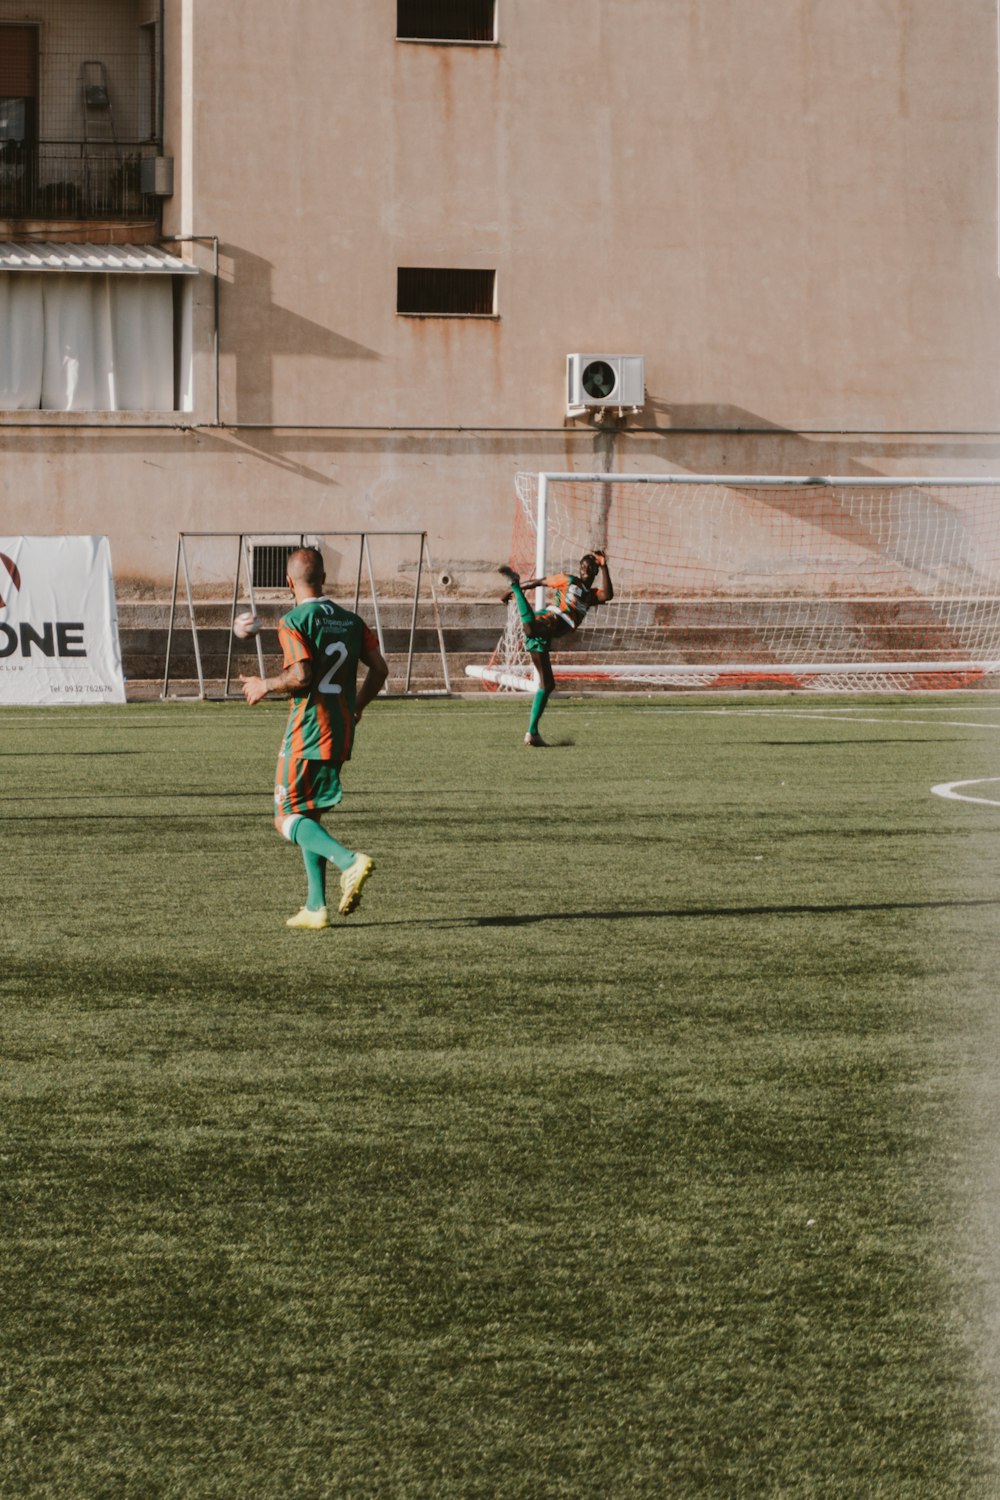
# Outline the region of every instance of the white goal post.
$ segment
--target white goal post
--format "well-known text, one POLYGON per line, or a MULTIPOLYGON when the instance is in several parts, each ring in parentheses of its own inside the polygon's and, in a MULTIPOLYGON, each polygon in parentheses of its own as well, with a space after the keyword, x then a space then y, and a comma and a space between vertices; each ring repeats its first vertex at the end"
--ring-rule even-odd
MULTIPOLYGON (((574 572, 582 555, 595 548, 606 551, 615 594, 612 604, 592 610, 580 630, 556 640, 553 673, 562 683, 736 689, 755 686, 818 691, 895 691, 1000 685, 1000 479, 714 476, 542 473, 520 475, 511 564, 524 576, 542 577, 574 572)), ((490 689, 533 690, 536 680, 514 606, 491 664, 465 669, 490 689)))

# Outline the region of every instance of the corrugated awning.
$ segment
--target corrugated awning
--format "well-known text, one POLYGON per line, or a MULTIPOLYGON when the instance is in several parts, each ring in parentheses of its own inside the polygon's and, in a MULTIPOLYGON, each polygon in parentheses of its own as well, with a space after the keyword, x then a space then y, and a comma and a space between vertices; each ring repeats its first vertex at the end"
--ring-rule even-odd
POLYGON ((19 271, 75 273, 195 275, 199 272, 195 266, 154 245, 104 245, 56 243, 52 242, 22 243, 0 243, 0 271, 19 271))

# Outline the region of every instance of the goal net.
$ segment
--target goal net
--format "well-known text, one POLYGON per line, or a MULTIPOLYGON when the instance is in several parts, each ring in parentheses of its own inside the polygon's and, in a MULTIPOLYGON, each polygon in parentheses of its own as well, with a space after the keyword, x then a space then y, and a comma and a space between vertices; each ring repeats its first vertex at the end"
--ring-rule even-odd
MULTIPOLYGON (((581 555, 595 548, 606 551, 615 594, 612 604, 592 610, 579 630, 558 640, 552 658, 556 681, 729 689, 754 686, 821 691, 895 691, 1000 685, 1000 480, 973 482, 945 479, 909 481, 711 476, 520 474, 511 563, 526 578, 575 572, 581 555)), ((536 680, 514 607, 490 666, 466 669, 492 689, 531 690, 536 680)))

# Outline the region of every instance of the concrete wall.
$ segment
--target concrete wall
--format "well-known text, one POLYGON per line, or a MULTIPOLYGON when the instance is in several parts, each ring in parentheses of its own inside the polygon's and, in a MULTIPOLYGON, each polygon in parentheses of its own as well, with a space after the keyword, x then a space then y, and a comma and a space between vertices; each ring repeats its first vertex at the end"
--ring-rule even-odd
MULTIPOLYGON (((211 277, 200 278, 195 316, 196 408, 192 417, 76 424, 43 415, 26 427, 0 421, 4 531, 107 530, 121 583, 160 590, 170 581, 177 531, 427 527, 434 564, 469 589, 494 589, 492 567, 508 546, 518 468, 915 475, 1000 473, 1000 300, 997 219, 997 21, 995 0, 752 0, 499 0, 500 45, 475 47, 396 42, 393 0, 297 0, 276 12, 274 4, 167 0, 166 149, 178 163, 164 233, 219 237, 219 388, 216 393, 211 277), (642 413, 604 431, 564 419, 566 353, 577 350, 644 354, 648 402, 642 413), (497 319, 404 318, 394 311, 398 265, 478 266, 497 269, 497 319)), ((210 269, 210 244, 185 250, 210 269)))

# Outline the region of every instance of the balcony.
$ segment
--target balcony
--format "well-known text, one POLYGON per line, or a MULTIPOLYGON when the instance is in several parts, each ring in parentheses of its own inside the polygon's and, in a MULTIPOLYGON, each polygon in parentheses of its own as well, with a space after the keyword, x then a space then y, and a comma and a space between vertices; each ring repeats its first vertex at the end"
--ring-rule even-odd
POLYGON ((0 0, 0 240, 40 234, 47 238, 108 238, 114 230, 96 236, 86 230, 119 223, 124 229, 156 227, 160 199, 142 191, 141 161, 156 154, 162 133, 162 39, 152 0, 35 0, 28 16, 15 0, 0 0))
MULTIPOLYGON (((10 141, 0 144, 0 221, 38 221, 44 229, 54 220, 66 223, 156 219, 158 198, 141 191, 141 159, 156 155, 156 147, 148 142, 47 141, 34 145, 10 141)), ((18 233, 27 227, 19 222, 18 233)))

